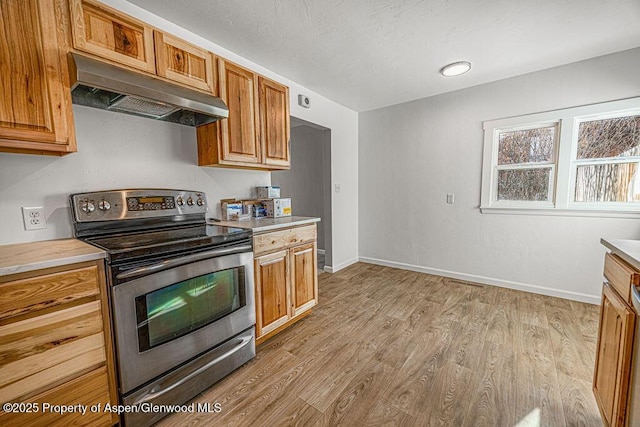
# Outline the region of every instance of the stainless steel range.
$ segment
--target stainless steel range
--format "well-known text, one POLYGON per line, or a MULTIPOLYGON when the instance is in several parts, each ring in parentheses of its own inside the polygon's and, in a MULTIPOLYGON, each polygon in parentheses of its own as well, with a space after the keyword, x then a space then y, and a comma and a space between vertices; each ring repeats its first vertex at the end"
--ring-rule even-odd
MULTIPOLYGON (((73 194, 70 199, 76 237, 107 251, 107 270, 117 361, 121 404, 149 408, 144 403, 156 405, 177 405, 185 402, 255 356, 252 236, 249 231, 206 224, 207 199, 203 192, 160 189, 137 189, 73 194)), ((163 412, 131 411, 124 413, 124 425, 138 426, 149 425, 167 414, 163 412)))

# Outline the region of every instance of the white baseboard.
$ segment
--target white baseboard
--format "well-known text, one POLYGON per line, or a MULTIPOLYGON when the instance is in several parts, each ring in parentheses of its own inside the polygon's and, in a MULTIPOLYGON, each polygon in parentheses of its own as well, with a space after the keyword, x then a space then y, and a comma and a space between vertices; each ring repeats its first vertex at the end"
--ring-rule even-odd
POLYGON ((317 253, 321 255, 324 255, 325 254, 325 250, 323 249, 317 249, 317 253))
POLYGON ((324 269, 325 271, 330 273, 334 273, 343 269, 358 262, 360 258, 354 258, 352 259, 347 261, 337 265, 338 266, 329 266, 325 265, 324 269))
POLYGON ((600 305, 601 299, 601 295, 592 295, 568 291, 517 282, 515 282, 481 276, 433 268, 418 266, 410 264, 389 261, 366 257, 359 257, 359 261, 367 263, 385 266, 424 273, 441 276, 473 282, 524 291, 539 294, 583 302, 598 305, 600 305))

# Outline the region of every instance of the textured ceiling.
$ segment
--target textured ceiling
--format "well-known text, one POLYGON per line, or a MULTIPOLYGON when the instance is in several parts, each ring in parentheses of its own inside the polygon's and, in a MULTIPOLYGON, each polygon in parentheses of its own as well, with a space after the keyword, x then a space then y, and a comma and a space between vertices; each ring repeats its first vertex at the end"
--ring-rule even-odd
POLYGON ((357 111, 363 111, 442 93, 640 46, 640 0, 280 0, 129 0, 137 5, 335 101, 357 111), (445 78, 437 72, 444 64, 461 60, 472 61, 473 69, 463 76, 445 78))

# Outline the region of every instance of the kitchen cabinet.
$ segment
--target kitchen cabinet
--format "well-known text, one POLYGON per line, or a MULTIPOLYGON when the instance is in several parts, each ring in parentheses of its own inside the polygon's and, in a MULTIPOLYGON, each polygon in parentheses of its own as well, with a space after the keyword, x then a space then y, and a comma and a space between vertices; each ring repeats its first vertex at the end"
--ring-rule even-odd
POLYGON ((631 286, 637 285, 640 279, 640 274, 618 257, 609 253, 605 259, 605 276, 606 280, 603 286, 595 370, 594 375, 593 389, 595 397, 606 426, 626 426, 626 410, 628 403, 628 396, 636 315, 630 305, 627 296, 631 286), (619 290, 626 294, 620 296, 619 290))
POLYGON ((219 86, 219 95, 229 108, 229 117, 222 121, 198 127, 197 132, 199 165, 273 170, 280 169, 288 169, 290 165, 289 144, 290 135, 289 94, 287 87, 260 76, 247 69, 219 57, 218 62, 219 86))
POLYGON ((105 61, 125 66, 161 77, 175 83, 212 94, 216 94, 214 54, 165 32, 160 31, 145 23, 93 0, 70 0, 73 45, 76 50, 93 55, 105 61))
POLYGON ((0 151, 22 153, 62 155, 76 151, 76 144, 67 63, 66 4, 46 0, 3 0, 0 4, 0 16, 2 23, 0 27, 0 100, 0 151))
POLYGON ((308 315, 318 301, 316 224, 253 235, 255 260, 254 259, 256 302, 256 343, 260 343, 308 315))
POLYGON ((290 165, 290 154, 289 150, 290 132, 289 91, 288 87, 260 76, 258 80, 259 101, 260 113, 260 144, 263 155, 263 163, 267 166, 274 168, 288 168, 290 165))
POLYGON ((43 404, 80 404, 90 406, 99 403, 104 407, 105 403, 117 404, 116 386, 103 261, 84 262, 0 277, 0 402, 39 404, 39 411, 1 412, 0 425, 70 425, 74 424, 111 425, 118 422, 117 414, 102 411, 94 412, 87 410, 87 414, 70 413, 63 415, 44 410, 43 404))
POLYGON ((74 49, 95 55, 103 59, 150 73, 156 73, 155 62, 153 32, 153 28, 134 18, 92 0, 70 0, 71 22, 74 49))
POLYGON ((156 30, 154 34, 157 74, 172 81, 213 94, 217 93, 215 83, 214 59, 212 53, 192 45, 176 37, 156 30))

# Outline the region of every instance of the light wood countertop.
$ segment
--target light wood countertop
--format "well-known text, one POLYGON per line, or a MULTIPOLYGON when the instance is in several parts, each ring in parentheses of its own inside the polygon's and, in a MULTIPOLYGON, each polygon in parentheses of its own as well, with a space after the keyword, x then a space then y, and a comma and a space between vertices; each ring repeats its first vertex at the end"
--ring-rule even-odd
POLYGON ((0 276, 31 271, 41 269, 82 262, 106 258, 106 252, 93 246, 75 239, 61 239, 59 240, 41 241, 35 242, 5 245, 0 245, 0 276))
POLYGON ((224 221, 216 222, 208 221, 209 224, 230 227, 246 229, 251 229, 255 233, 267 232, 285 228, 289 228, 312 223, 319 222, 321 218, 312 217, 290 216, 291 217, 269 218, 260 218, 243 221, 224 221))
POLYGON ((601 239, 601 243, 610 250, 614 254, 618 256, 638 270, 640 270, 640 240, 631 240, 615 239, 609 240, 605 239, 601 239))

